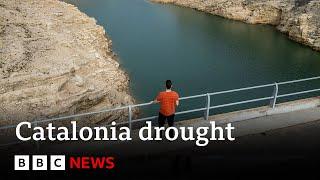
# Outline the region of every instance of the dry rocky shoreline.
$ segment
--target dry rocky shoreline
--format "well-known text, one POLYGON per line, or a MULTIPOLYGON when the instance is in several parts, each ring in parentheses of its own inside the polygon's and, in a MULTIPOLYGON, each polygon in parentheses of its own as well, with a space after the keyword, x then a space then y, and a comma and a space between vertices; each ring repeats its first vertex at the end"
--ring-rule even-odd
MULTIPOLYGON (((0 108, 0 125, 13 124, 22 121, 53 117, 59 115, 73 114, 110 108, 134 103, 134 99, 130 95, 128 91, 129 78, 120 67, 111 48, 111 40, 106 37, 103 27, 97 25, 96 21, 78 10, 75 6, 56 0, 0 0, 0 108)), ((127 111, 117 111, 119 112, 105 113, 88 117, 90 123, 106 123, 114 120, 121 121, 127 116, 127 111)))
POLYGON ((195 9, 234 20, 237 20, 252 24, 267 24, 274 25, 280 31, 288 35, 288 37, 296 41, 311 47, 315 50, 320 51, 320 0, 150 0, 159 3, 169 3, 181 6, 195 9))

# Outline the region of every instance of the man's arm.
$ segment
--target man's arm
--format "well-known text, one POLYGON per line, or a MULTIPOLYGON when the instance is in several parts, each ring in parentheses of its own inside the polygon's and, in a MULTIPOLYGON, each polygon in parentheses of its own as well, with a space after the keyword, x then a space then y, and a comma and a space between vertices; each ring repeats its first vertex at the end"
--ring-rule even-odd
POLYGON ((159 102, 160 96, 160 94, 158 94, 156 98, 152 101, 149 103, 159 103, 160 101, 159 102))

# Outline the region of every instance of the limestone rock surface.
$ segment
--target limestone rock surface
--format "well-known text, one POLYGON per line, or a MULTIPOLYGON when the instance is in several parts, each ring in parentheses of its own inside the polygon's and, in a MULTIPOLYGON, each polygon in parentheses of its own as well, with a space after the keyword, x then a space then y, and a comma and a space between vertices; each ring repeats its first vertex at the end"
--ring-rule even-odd
MULTIPOLYGON (((95 19, 89 17, 78 10, 75 6, 56 0, 0 0, 0 118, 0 124, 15 124, 20 121, 29 121, 33 120, 100 110, 134 103, 134 99, 130 95, 128 91, 129 80, 124 71, 120 69, 119 64, 111 48, 111 40, 107 38, 104 28, 96 24, 95 19)), ((126 110, 85 117, 91 123, 106 123, 113 120, 122 121, 127 118, 128 112, 126 110)))

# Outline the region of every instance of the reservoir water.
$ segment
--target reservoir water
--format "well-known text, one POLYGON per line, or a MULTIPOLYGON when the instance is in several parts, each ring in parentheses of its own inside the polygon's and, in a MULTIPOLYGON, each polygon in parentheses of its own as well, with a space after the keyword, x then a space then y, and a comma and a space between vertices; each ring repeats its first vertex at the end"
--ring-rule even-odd
MULTIPOLYGON (((148 102, 154 98, 158 92, 164 88, 164 80, 169 79, 173 80, 175 90, 179 92, 181 96, 186 96, 263 84, 316 76, 320 75, 320 53, 290 40, 273 27, 265 25, 250 25, 240 22, 229 20, 194 10, 170 5, 155 4, 144 0, 68 0, 67 2, 75 5, 83 12, 96 19, 98 24, 103 26, 113 42, 113 50, 118 55, 121 66, 128 74, 130 78, 130 91, 136 99, 137 103, 148 102)), ((218 104, 272 95, 272 87, 256 91, 250 91, 219 96, 212 98, 212 104, 218 104)), ((293 91, 297 89, 319 88, 319 81, 310 83, 306 83, 293 87, 280 87, 280 94, 293 91)), ((200 100, 183 101, 180 110, 204 106, 205 102, 200 100)), ((215 110, 215 113, 268 104, 270 102, 263 102, 215 110)), ((156 113, 157 104, 150 109, 142 110, 142 116, 156 113)))

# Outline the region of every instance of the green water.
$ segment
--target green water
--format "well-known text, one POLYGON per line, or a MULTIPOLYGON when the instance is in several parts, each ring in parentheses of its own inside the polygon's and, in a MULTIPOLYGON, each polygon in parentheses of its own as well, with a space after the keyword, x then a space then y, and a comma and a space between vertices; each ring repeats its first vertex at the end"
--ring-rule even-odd
MULTIPOLYGON (((119 57, 122 68, 130 75, 130 86, 131 92, 139 103, 150 101, 156 96, 157 92, 163 89, 163 84, 166 79, 171 79, 174 84, 174 89, 179 92, 181 96, 185 96, 262 84, 302 78, 320 75, 320 53, 290 40, 284 35, 278 32, 274 27, 263 25, 251 25, 218 17, 186 8, 169 5, 154 4, 143 0, 68 0, 67 2, 74 4, 82 11, 96 19, 98 23, 103 26, 113 42, 113 49, 119 57)), ((212 98, 212 105, 264 96, 270 96, 272 92, 272 87, 255 91, 229 94, 212 98)), ((295 87, 280 87, 280 93, 290 92, 294 89, 319 88, 319 81, 295 87)), ((204 107, 204 101, 196 100, 194 101, 183 101, 179 111, 193 107, 204 107)), ((249 107, 268 104, 268 100, 260 103, 249 104, 245 106, 233 107, 215 110, 215 113, 249 107)), ((156 113, 157 105, 145 111, 143 115, 156 113)))

